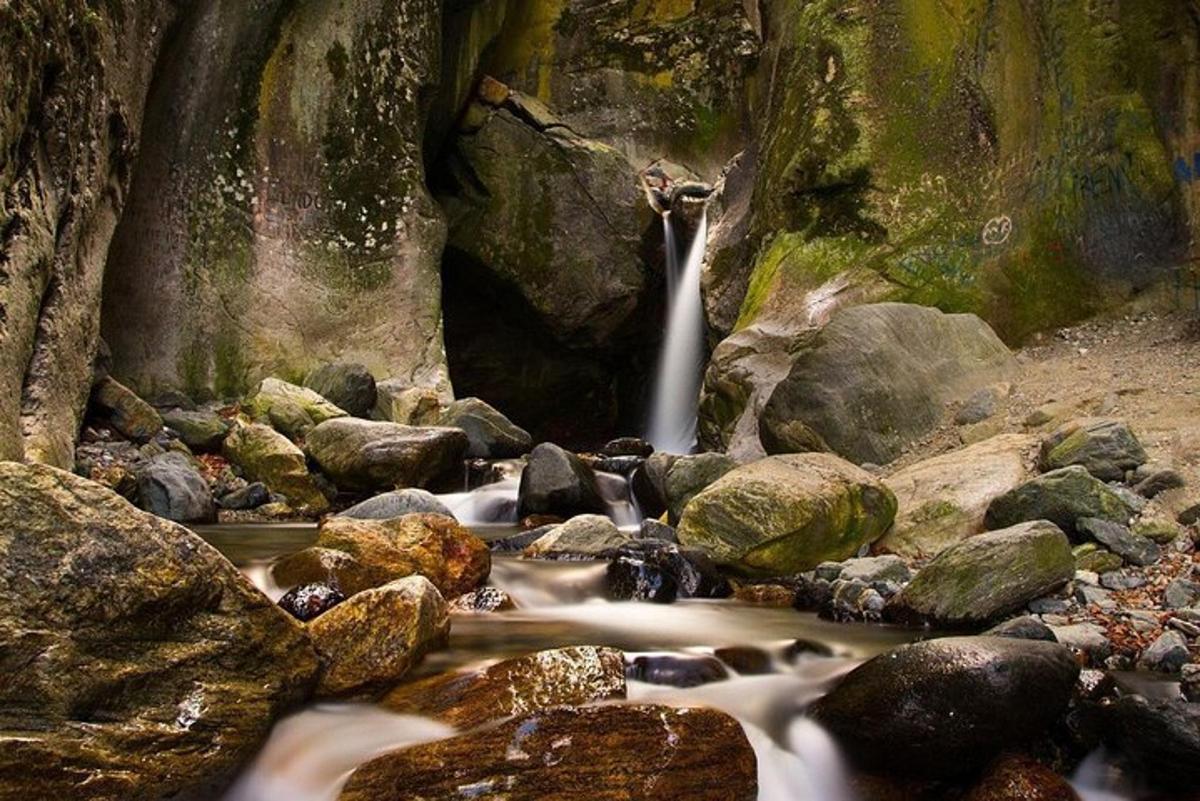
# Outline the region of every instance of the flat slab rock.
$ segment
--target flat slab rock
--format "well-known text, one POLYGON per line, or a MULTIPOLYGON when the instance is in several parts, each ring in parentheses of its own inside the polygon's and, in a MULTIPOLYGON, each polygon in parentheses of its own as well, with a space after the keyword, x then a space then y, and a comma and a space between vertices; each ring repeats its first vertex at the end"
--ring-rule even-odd
POLYGON ((757 796, 756 757, 740 725, 731 717, 716 710, 645 705, 616 705, 578 708, 559 708, 518 718, 489 729, 402 750, 374 759, 353 773, 339 797, 340 801, 457 801, 466 797, 478 801, 545 801, 549 799, 587 799, 591 801, 661 801, 668 798, 695 801, 754 801, 757 796))

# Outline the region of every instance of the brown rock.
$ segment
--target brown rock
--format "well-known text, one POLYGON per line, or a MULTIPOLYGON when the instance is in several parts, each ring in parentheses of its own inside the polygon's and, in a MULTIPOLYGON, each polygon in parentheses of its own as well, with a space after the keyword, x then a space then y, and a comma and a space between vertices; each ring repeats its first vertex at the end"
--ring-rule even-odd
POLYGON ((1028 756, 1016 754, 1009 754, 1000 757, 988 770, 984 776, 966 797, 966 801, 1079 801, 1079 796, 1067 781, 1049 768, 1028 756))
POLYGON ((429 651, 445 642, 450 628, 446 603, 433 585, 422 576, 411 576, 358 593, 313 620, 307 627, 325 668, 318 689, 319 695, 335 697, 370 695, 396 683, 429 651))
POLYGON ((472 728, 485 722, 557 706, 578 705, 625 697, 626 687, 623 657, 616 649, 582 646, 542 651, 515 659, 506 660, 482 669, 441 675, 396 687, 381 701, 383 706, 396 712, 431 716, 460 728, 472 728))
POLYGON ((351 775, 339 801, 388 801, 419 798, 425 801, 457 801, 469 793, 471 798, 512 801, 546 801, 550 799, 587 799, 591 801, 657 801, 676 798, 691 801, 753 801, 757 795, 756 756, 737 721, 716 710, 648 705, 619 705, 548 710, 516 719, 487 730, 398 751, 369 762, 351 775))

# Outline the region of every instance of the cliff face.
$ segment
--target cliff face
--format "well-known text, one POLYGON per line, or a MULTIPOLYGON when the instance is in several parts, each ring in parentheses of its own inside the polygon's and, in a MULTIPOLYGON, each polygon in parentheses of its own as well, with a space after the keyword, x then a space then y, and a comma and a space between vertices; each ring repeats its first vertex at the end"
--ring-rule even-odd
POLYGON ((29 458, 68 467, 73 461, 73 440, 90 389, 91 363, 96 346, 102 277, 109 244, 125 201, 138 144, 144 103, 156 56, 174 11, 166 0, 127 0, 97 4, 74 0, 32 0, 0 6, 0 75, 4 76, 0 109, 0 459, 29 458))
POLYGON ((731 180, 727 205, 742 217, 724 222, 745 235, 718 238, 707 281, 710 315, 718 334, 770 319, 802 323, 812 309, 812 293, 837 278, 871 297, 900 299, 980 313, 1010 340, 1093 313, 1161 279, 1186 259, 1195 225, 1195 196, 1184 168, 1196 137, 1197 7, 1185 0, 1127 3, 1074 1, 1050 4, 981 0, 870 2, 854 5, 816 0, 767 4, 772 38, 760 63, 753 119, 760 121, 741 174, 731 180))
POLYGON ((114 245, 106 290, 105 331, 114 351, 116 373, 143 392, 180 388, 198 396, 239 394, 268 374, 298 379, 314 366, 337 357, 363 362, 381 377, 393 377, 450 394, 441 332, 439 262, 445 235, 444 217, 427 192, 421 151, 428 92, 438 79, 441 5, 435 0, 375 0, 364 3, 207 0, 192 7, 160 68, 146 123, 147 141, 131 203, 114 245))

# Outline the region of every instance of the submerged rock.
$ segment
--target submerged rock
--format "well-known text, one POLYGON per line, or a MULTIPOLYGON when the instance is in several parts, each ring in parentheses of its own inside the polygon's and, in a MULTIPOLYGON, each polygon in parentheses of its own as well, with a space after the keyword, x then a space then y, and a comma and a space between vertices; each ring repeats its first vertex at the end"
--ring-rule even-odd
POLYGON ((1079 671, 1069 651, 1057 644, 995 637, 969 637, 931 640, 904 646, 874 658, 850 673, 812 708, 812 715, 836 737, 853 761, 868 769, 933 778, 959 777, 970 773, 1007 748, 1020 746, 1047 730, 1067 708, 1079 671))
POLYGON ((947 315, 934 308, 900 303, 882 303, 849 307, 836 312, 820 333, 801 342, 788 375, 775 387, 759 421, 760 436, 768 454, 828 449, 856 462, 889 463, 901 454, 902 449, 940 424, 948 402, 965 398, 979 389, 1007 379, 1017 368, 1013 355, 984 321, 970 314, 947 315))
POLYGON ((317 617, 307 627, 324 667, 317 692, 324 697, 370 696, 396 683, 430 650, 443 644, 449 635, 450 625, 446 603, 434 585, 423 576, 413 575, 356 594, 317 617))
POLYGON ((461 798, 465 787, 483 797, 502 797, 510 801, 542 801, 549 798, 584 798, 594 801, 628 801, 632 799, 693 799, 697 801, 753 801, 757 796, 756 757, 740 725, 730 716, 712 709, 640 705, 609 705, 552 709, 517 717, 494 728, 475 731, 447 740, 403 749, 380 757, 355 770, 342 791, 339 801, 399 801, 416 797, 441 801, 461 798))
POLYGON ((463 430, 468 438, 467 456, 495 459, 517 457, 529 452, 533 445, 533 440, 529 433, 513 423, 499 411, 478 398, 467 398, 451 403, 442 414, 438 424, 463 430))
POLYGON ((163 420, 157 410, 129 389, 110 376, 104 376, 92 388, 91 407, 105 417, 110 425, 124 436, 137 443, 145 443, 158 434, 163 427, 163 420))
POLYGON ((183 523, 211 523, 216 521, 216 509, 210 487, 188 457, 181 453, 167 452, 152 458, 137 471, 138 504, 142 509, 163 518, 183 523))
POLYGON ((771 457, 733 470, 698 494, 687 507, 678 530, 679 542, 685 547, 701 549, 717 562, 751 574, 786 575, 810 569, 824 561, 845 559, 879 538, 891 525, 897 506, 892 492, 864 470, 829 454, 800 454, 771 457))
POLYGON ((467 436, 462 430, 439 427, 415 427, 392 423, 343 418, 321 423, 309 433, 306 441, 309 452, 325 473, 342 489, 354 491, 388 490, 405 487, 419 487, 455 469, 459 469, 467 447, 467 436))
POLYGON ((995 529, 1035 520, 1050 520, 1070 535, 1076 532, 1076 522, 1081 518, 1098 518, 1125 525, 1132 515, 1132 510, 1126 502, 1108 486, 1092 476, 1081 466, 1070 466, 1041 475, 998 497, 989 506, 985 518, 988 528, 995 529))
POLYGON ((215 798, 262 744, 276 718, 306 699, 315 684, 318 668, 316 654, 301 626, 250 584, 227 560, 187 529, 145 513, 96 483, 46 467, 0 462, 0 651, 5 678, 0 684, 0 796, 8 798, 215 798))
POLYGON ((321 366, 308 375, 305 381, 305 386, 348 414, 357 417, 366 417, 375 407, 377 396, 376 380, 365 364, 338 362, 321 366))
POLYGON ((486 668, 445 674, 404 684, 389 692, 380 702, 383 707, 395 712, 433 717, 460 728, 471 728, 490 721, 563 705, 579 705, 624 698, 626 693, 625 669, 622 652, 609 648, 578 646, 543 651, 499 662, 486 668))
POLYGON ((222 443, 233 425, 216 412, 197 410, 190 411, 174 408, 163 413, 162 418, 165 425, 177 432, 184 443, 192 450, 198 453, 220 452, 222 443))
POLYGON ((306 507, 318 513, 328 509, 328 501, 309 472, 304 454, 284 436, 267 426, 259 424, 235 427, 223 444, 223 453, 228 460, 238 466, 249 480, 263 482, 271 491, 284 494, 293 505, 306 507))
POLYGON ((522 474, 519 487, 518 514, 521 518, 535 514, 551 514, 568 517, 578 514, 605 513, 606 505, 601 496, 594 472, 584 464, 578 456, 550 443, 543 443, 535 447, 522 474))
POLYGON ((1073 465, 1081 466, 1098 479, 1106 481, 1124 481, 1126 472, 1134 470, 1147 461, 1147 454, 1127 423, 1122 421, 1092 418, 1085 418, 1070 421, 1059 428, 1042 443, 1039 460, 1042 471, 1050 471, 1073 465))
POLYGON ((699 551, 682 551, 674 544, 653 540, 635 540, 619 547, 607 569, 606 576, 608 596, 614 600, 630 600, 669 603, 679 598, 727 598, 732 592, 730 585, 707 556, 699 551))
POLYGON ((944 550, 921 570, 888 606, 889 617, 917 621, 924 620, 954 626, 988 623, 1065 584, 1075 574, 1075 564, 1067 538, 1057 526, 1046 521, 1035 521, 975 536, 944 550))
POLYGON ((338 516, 351 518, 383 520, 410 514, 436 514, 454 518, 453 514, 434 494, 422 489, 409 488, 381 494, 361 502, 341 512, 338 516))
POLYGON ((719 659, 711 657, 685 657, 669 655, 658 656, 638 656, 628 663, 625 672, 627 678, 652 684, 689 688, 729 678, 729 673, 719 659))

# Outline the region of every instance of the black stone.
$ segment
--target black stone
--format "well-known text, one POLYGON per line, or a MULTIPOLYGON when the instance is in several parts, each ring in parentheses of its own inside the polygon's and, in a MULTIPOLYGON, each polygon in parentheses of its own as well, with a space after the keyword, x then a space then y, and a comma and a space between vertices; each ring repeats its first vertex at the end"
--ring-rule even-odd
POLYGON ((745 675, 762 675, 774 672, 774 666, 770 654, 758 648, 747 646, 732 646, 714 650, 714 656, 739 673, 745 675))
POLYGON ((313 583, 296 587, 287 592, 279 601, 279 606, 299 620, 305 622, 312 620, 346 599, 345 595, 336 587, 322 583, 313 583))
POLYGON ((270 493, 266 485, 260 482, 256 482, 234 491, 226 494, 219 499, 218 504, 222 509, 231 510, 249 510, 257 508, 270 502, 270 493))
POLYGON ((645 656, 639 656, 626 664, 626 675, 628 679, 661 685, 665 685, 683 688, 694 687, 729 678, 729 673, 719 660, 709 657, 645 656))

